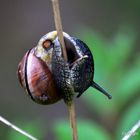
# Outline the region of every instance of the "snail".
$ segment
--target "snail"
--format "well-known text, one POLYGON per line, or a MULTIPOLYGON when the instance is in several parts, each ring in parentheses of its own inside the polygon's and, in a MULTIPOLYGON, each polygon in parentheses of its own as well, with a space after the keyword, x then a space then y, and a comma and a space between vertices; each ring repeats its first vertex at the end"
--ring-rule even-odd
POLYGON ((51 104, 63 99, 68 102, 72 100, 74 93, 78 93, 77 97, 79 97, 91 86, 106 95, 109 99, 113 98, 102 88, 98 84, 93 81, 94 75, 94 62, 92 54, 87 45, 82 41, 76 38, 69 36, 66 32, 63 33, 66 50, 68 58, 67 62, 64 60, 63 55, 56 31, 52 31, 42 37, 39 41, 36 47, 34 47, 27 52, 21 61, 18 66, 18 76, 21 86, 25 89, 32 100, 40 104, 51 104))

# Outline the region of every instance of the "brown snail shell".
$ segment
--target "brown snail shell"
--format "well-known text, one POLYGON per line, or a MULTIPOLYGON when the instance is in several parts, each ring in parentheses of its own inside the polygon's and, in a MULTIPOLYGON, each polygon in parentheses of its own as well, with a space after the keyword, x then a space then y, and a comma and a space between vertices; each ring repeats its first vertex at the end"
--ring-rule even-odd
POLYGON ((35 55, 35 49, 33 48, 26 53, 24 57, 20 63, 18 67, 18 76, 20 83, 22 86, 27 92, 30 95, 31 99, 38 103, 43 104, 51 104, 56 102, 61 99, 61 98, 57 92, 57 89, 56 89, 53 76, 50 70, 44 61, 39 58, 35 55))

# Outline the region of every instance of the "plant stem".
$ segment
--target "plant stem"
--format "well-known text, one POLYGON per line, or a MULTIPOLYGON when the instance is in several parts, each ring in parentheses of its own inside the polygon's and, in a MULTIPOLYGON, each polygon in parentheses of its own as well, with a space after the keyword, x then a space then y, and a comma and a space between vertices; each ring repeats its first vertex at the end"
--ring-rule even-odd
POLYGON ((36 140, 38 139, 34 137, 21 129, 14 125, 4 118, 0 116, 0 121, 5 124, 11 128, 15 130, 21 134, 27 137, 32 140, 36 140))
MULTIPOLYGON (((63 56, 65 61, 67 62, 68 58, 67 57, 67 52, 65 46, 63 34, 63 30, 61 20, 59 5, 59 0, 51 0, 52 2, 53 8, 54 18, 56 30, 57 30, 58 38, 60 42, 62 50, 63 56)), ((66 104, 68 108, 70 122, 72 130, 73 138, 73 140, 78 140, 77 137, 77 131, 76 116, 74 103, 72 100, 71 103, 66 103, 66 104)))
POLYGON ((67 61, 67 54, 64 41, 63 32, 62 26, 60 13, 59 4, 59 0, 52 0, 53 9, 54 15, 55 26, 57 31, 59 41, 60 41, 61 46, 64 58, 65 61, 67 61))
POLYGON ((136 131, 140 128, 140 119, 132 128, 127 134, 126 132, 126 135, 121 139, 123 140, 127 140, 132 136, 136 135, 136 131))
POLYGON ((69 116, 71 127, 72 128, 73 140, 78 140, 77 131, 77 125, 76 120, 75 107, 74 102, 72 102, 71 105, 66 105, 68 106, 69 116))

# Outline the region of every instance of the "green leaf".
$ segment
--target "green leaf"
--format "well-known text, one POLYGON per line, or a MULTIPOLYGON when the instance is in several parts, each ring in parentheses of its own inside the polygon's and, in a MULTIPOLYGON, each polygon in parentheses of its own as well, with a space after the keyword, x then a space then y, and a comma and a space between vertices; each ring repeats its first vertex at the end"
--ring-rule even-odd
MULTIPOLYGON (((133 106, 130 107, 124 114, 118 125, 116 136, 118 140, 119 140, 133 127, 137 122, 140 118, 140 99, 138 100, 136 100, 138 101, 134 103, 133 106)), ((130 140, 140 140, 140 129, 134 134, 136 135, 132 136, 130 140)))
MULTIPOLYGON (((78 121, 78 136, 79 140, 88 140, 92 139, 99 140, 111 140, 110 136, 109 136, 108 132, 101 127, 95 123, 88 121, 84 121, 80 120, 82 121, 78 121)), ((70 140, 72 139, 70 126, 68 122, 64 121, 60 121, 56 123, 54 127, 54 128, 57 138, 55 139, 60 140, 70 140)))
POLYGON ((138 92, 140 89, 139 82, 140 84, 140 78, 139 74, 140 66, 140 57, 138 57, 133 66, 131 65, 127 72, 125 72, 123 77, 122 77, 118 83, 116 90, 117 99, 118 97, 119 99, 119 105, 123 105, 124 104, 128 101, 134 96, 137 94, 138 94, 138 92), (120 97, 122 98, 119 98, 120 97))
POLYGON ((127 61, 131 54, 134 48, 134 44, 136 39, 136 36, 134 32, 129 30, 128 31, 124 29, 120 29, 122 30, 119 30, 117 34, 113 37, 115 38, 111 40, 108 44, 109 48, 110 48, 108 52, 109 52, 110 56, 111 59, 109 59, 110 63, 110 70, 115 71, 123 70, 124 69, 122 68, 126 66, 124 65, 127 61))
POLYGON ((114 35, 114 38, 108 41, 103 38, 102 36, 95 32, 90 29, 85 30, 81 32, 81 37, 88 45, 93 54, 94 59, 95 67, 94 81, 98 82, 104 87, 108 87, 104 89, 110 89, 106 91, 108 91, 112 94, 113 98, 111 101, 106 100, 106 98, 97 91, 92 89, 88 89, 85 94, 89 94, 85 96, 84 97, 84 98, 91 109, 93 105, 96 110, 97 108, 98 113, 103 114, 111 112, 114 114, 119 109, 118 106, 121 107, 131 98, 136 95, 138 90, 139 90, 140 77, 138 75, 140 67, 136 65, 136 66, 131 64, 129 68, 129 65, 128 60, 132 57, 131 55, 134 49, 134 44, 136 39, 136 35, 134 31, 130 28, 126 26, 124 27, 122 26, 118 32, 114 35), (94 95, 91 93, 95 93, 94 95))
POLYGON ((97 113, 102 116, 106 115, 110 114, 108 113, 114 114, 113 112, 117 110, 114 110, 115 106, 115 101, 113 100, 115 100, 113 95, 112 94, 113 98, 110 100, 104 95, 100 92, 95 89, 91 88, 89 88, 84 94, 82 97, 87 103, 87 105, 92 109, 93 107, 94 111, 95 109, 97 113))

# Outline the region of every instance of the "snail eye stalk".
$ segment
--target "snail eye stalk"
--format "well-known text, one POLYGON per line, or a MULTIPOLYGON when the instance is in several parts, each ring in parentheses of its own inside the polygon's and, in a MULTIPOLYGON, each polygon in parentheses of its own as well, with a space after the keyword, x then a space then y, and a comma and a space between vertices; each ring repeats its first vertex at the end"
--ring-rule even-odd
POLYGON ((112 96, 108 93, 101 87, 96 83, 93 81, 91 85, 91 86, 99 91, 104 94, 104 95, 108 97, 108 99, 112 99, 112 96))
MULTIPOLYGON (((106 96, 109 98, 107 99, 112 99, 112 96, 108 93, 101 87, 96 83, 93 81, 91 85, 92 87, 96 89, 102 93, 106 96)), ((80 92, 77 96, 78 99, 83 93, 84 92, 80 92)))

